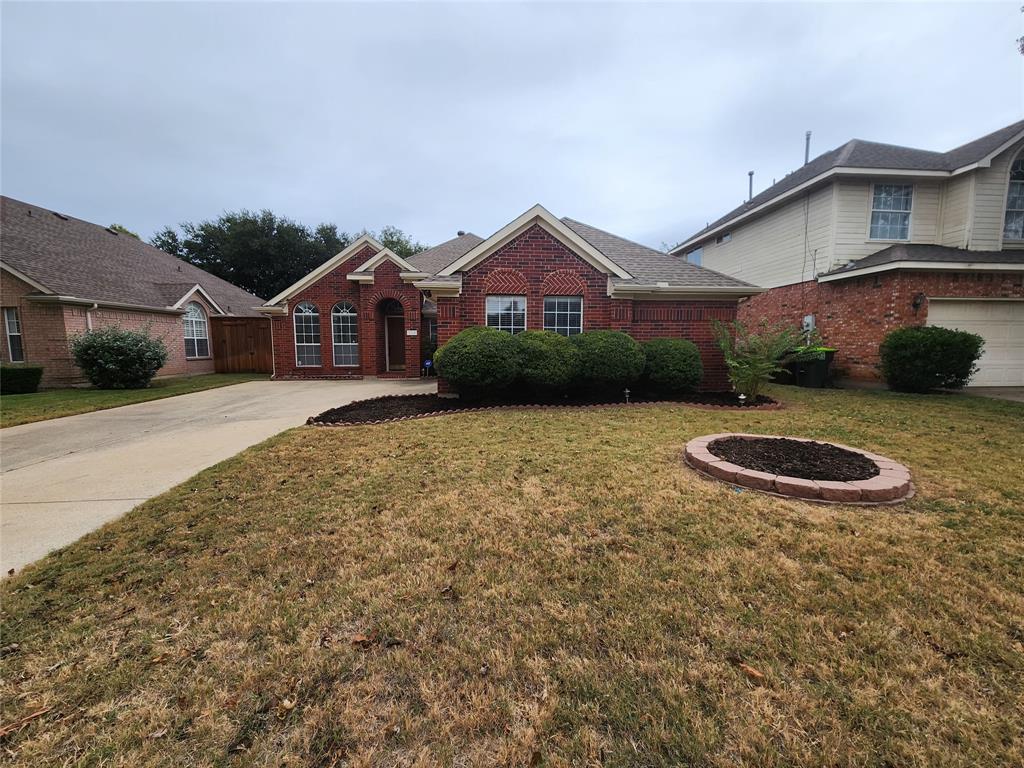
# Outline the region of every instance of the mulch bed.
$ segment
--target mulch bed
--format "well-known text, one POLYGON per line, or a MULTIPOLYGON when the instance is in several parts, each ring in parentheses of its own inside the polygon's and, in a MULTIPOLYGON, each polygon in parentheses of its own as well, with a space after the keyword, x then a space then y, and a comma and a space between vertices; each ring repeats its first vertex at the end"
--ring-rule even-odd
MULTIPOLYGON (((466 402, 453 398, 444 398, 434 394, 385 396, 354 402, 338 408, 328 410, 307 420, 309 425, 364 424, 454 412, 489 408, 516 407, 522 408, 575 406, 580 407, 623 405, 623 401, 615 401, 574 398, 566 398, 548 402, 524 401, 519 402, 499 401, 482 401, 466 402)), ((670 402, 708 407, 729 408, 778 408, 776 400, 760 395, 755 402, 740 402, 733 393, 699 393, 685 398, 668 401, 660 399, 631 399, 633 404, 670 402)))
POLYGON ((754 438, 731 437, 715 440, 708 445, 707 450, 712 454, 742 467, 776 475, 813 480, 848 482, 858 480, 865 480, 879 475, 879 468, 873 461, 865 456, 830 444, 792 440, 784 438, 754 438))

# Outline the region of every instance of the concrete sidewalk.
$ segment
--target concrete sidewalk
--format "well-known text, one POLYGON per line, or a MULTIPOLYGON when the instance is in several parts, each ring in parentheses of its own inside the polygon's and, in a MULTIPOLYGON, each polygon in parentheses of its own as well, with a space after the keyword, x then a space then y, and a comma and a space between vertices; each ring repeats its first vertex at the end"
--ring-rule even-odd
POLYGON ((182 482, 198 472, 284 430, 304 423, 308 417, 355 400, 387 394, 436 392, 436 382, 366 379, 357 381, 258 381, 0 430, 0 573, 20 568, 130 510, 138 504, 182 482))

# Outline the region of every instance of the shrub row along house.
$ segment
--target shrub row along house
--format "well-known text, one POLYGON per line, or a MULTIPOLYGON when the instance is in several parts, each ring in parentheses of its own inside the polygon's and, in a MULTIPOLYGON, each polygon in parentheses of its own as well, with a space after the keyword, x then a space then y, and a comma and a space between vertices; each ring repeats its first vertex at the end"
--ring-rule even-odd
POLYGON ((697 344, 704 362, 704 390, 728 389, 725 364, 713 337, 712 320, 729 321, 735 318, 738 300, 760 292, 754 285, 711 271, 568 218, 559 219, 538 204, 486 239, 463 231, 453 239, 404 260, 368 235, 362 237, 259 309, 272 318, 275 378, 419 377, 426 353, 469 326, 487 326, 512 333, 530 329, 545 329, 569 336, 587 330, 608 329, 625 331, 640 341, 660 337, 686 338, 697 344))
POLYGON ((3 337, 0 352, 3 362, 43 364, 43 387, 65 386, 85 381, 70 357, 69 338, 87 330, 110 326, 147 330, 163 340, 168 350, 168 361, 159 372, 160 376, 206 373, 216 370, 259 370, 259 348, 270 348, 266 321, 254 310, 263 300, 137 239, 133 236, 6 197, 0 198, 0 301, 2 305, 3 337))
POLYGON ((879 345, 889 331, 904 326, 937 325, 981 334, 986 344, 973 385, 1024 386, 1024 124, 1023 120, 945 153, 853 140, 819 156, 682 242, 672 253, 771 290, 742 303, 739 314, 744 322, 814 323, 829 345, 837 347, 836 364, 853 378, 875 379, 879 345))

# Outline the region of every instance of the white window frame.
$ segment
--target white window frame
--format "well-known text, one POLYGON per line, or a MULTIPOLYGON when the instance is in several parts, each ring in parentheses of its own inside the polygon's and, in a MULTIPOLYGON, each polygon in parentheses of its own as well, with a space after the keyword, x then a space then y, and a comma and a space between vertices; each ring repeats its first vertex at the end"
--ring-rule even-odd
POLYGON ((1008 219, 1011 211, 1020 215, 1024 219, 1024 177, 1020 180, 1013 180, 1014 168, 1019 165, 1020 173, 1024 173, 1024 153, 1020 153, 1010 165, 1007 189, 1006 200, 1004 207, 1004 219, 1002 235, 1004 241, 1016 243, 1024 241, 1024 226, 1022 226, 1021 235, 1016 237, 1008 235, 1008 219), (1019 192, 1017 196, 1022 207, 1010 208, 1013 186, 1019 185, 1019 192))
POLYGON ((199 302, 189 302, 185 307, 185 314, 183 318, 184 328, 183 333, 186 360, 197 360, 210 359, 211 353, 209 335, 209 323, 206 311, 199 302), (206 342, 206 354, 199 354, 199 341, 206 342), (194 354, 189 354, 189 341, 193 342, 194 354))
POLYGON ((911 240, 913 221, 913 204, 916 193, 915 185, 887 182, 875 182, 870 187, 867 240, 874 242, 907 242, 911 240), (906 214, 907 219, 906 237, 877 237, 873 235, 874 226, 873 221, 876 213, 895 214, 906 214), (877 187, 899 187, 910 188, 910 206, 906 209, 897 209, 875 208, 876 191, 877 187))
POLYGON ((551 331, 567 336, 577 335, 583 332, 584 316, 584 297, 581 295, 552 295, 544 297, 543 316, 543 329, 551 331), (549 300, 553 301, 566 300, 575 300, 579 302, 579 324, 578 329, 565 325, 565 333, 559 330, 558 317, 559 314, 571 314, 571 312, 560 313, 556 310, 552 311, 555 316, 555 323, 549 326, 547 318, 549 313, 547 306, 549 300))
POLYGON ((487 295, 485 298, 485 326, 507 332, 513 335, 526 330, 528 325, 527 314, 528 304, 526 295, 487 295), (521 313, 515 310, 512 313, 513 317, 512 324, 508 326, 502 324, 500 317, 506 313, 500 312, 490 312, 490 305, 492 301, 522 301, 522 324, 520 328, 515 322, 515 316, 521 313), (499 315, 499 321, 498 325, 491 325, 489 317, 493 314, 499 315))
POLYGON ((24 340, 17 307, 4 307, 3 312, 8 354, 10 362, 15 363, 25 362, 24 340), (12 343, 12 337, 18 337, 20 356, 16 359, 14 355, 14 349, 12 343), (13 330, 12 327, 12 318, 13 320, 13 330))
POLYGON ((322 368, 320 317, 319 308, 311 302, 303 301, 296 305, 292 315, 293 334, 295 350, 296 367, 322 368), (300 316, 315 315, 316 321, 314 326, 316 338, 316 342, 299 342, 297 321, 300 316), (300 360, 300 348, 315 347, 317 363, 305 363, 300 360), (306 311, 302 308, 310 308, 312 312, 306 311))
POLYGON ((338 367, 354 368, 359 367, 359 334, 358 311, 354 304, 348 301, 342 301, 335 304, 331 312, 333 366, 338 367), (339 362, 339 348, 347 348, 354 353, 355 363, 345 363, 339 362), (343 328, 339 327, 339 323, 344 318, 349 318, 350 329, 350 335, 355 338, 354 342, 338 341, 339 337, 344 338, 347 331, 343 328))

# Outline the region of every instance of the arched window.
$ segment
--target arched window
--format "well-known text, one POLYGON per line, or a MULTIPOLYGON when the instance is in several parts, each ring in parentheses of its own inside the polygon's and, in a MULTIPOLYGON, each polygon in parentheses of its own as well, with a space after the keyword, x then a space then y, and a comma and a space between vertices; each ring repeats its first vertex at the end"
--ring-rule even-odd
POLYGON ((347 302, 340 302, 333 307, 332 314, 333 358, 335 366, 343 366, 350 367, 359 365, 357 314, 353 305, 347 302))
POLYGON ((297 366, 321 366, 319 313, 317 308, 313 303, 303 302, 294 307, 294 326, 296 357, 297 366))
POLYGON ((1003 235, 1003 240, 1024 240, 1024 153, 1013 162, 1010 171, 1009 185, 1007 197, 1003 235))
POLYGON ((207 358, 210 356, 207 317, 201 305, 195 302, 191 302, 186 305, 184 317, 184 334, 185 354, 187 359, 207 358))

